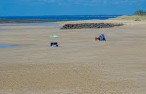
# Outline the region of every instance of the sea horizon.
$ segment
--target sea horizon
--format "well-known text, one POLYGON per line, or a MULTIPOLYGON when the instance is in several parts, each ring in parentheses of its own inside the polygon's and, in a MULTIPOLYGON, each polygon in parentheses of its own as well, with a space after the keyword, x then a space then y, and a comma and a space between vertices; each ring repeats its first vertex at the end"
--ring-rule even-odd
POLYGON ((42 16, 0 16, 0 19, 14 19, 12 20, 17 19, 33 19, 48 20, 91 20, 95 19, 104 20, 111 18, 115 18, 119 16, 123 16, 121 15, 46 15, 42 16))

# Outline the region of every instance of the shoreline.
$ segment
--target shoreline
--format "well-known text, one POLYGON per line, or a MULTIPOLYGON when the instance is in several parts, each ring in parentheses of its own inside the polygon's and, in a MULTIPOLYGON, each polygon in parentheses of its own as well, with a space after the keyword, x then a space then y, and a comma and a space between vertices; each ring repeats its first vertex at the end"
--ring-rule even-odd
POLYGON ((9 23, 12 24, 13 22, 13 24, 26 23, 39 23, 52 22, 56 22, 69 21, 73 21, 71 20, 47 20, 33 19, 0 19, 0 24, 5 24, 9 23))
POLYGON ((46 20, 40 19, 0 19, 0 24, 5 24, 9 23, 12 24, 27 23, 38 23, 53 22, 69 22, 67 21, 71 22, 70 21, 76 22, 85 21, 92 21, 96 20, 101 21, 130 21, 139 22, 143 21, 141 22, 146 21, 146 16, 132 16, 122 15, 124 16, 119 16, 115 18, 101 19, 94 19, 80 20, 66 20, 68 19, 62 20, 52 20, 44 19, 46 20))

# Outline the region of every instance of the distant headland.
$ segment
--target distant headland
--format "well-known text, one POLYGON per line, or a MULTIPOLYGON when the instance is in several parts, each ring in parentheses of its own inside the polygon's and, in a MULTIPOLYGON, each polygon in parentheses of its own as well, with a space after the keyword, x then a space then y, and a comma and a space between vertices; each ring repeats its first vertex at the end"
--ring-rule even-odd
POLYGON ((126 15, 120 16, 116 18, 112 18, 108 20, 123 20, 136 21, 146 21, 146 11, 140 10, 138 10, 134 12, 132 16, 128 16, 126 15))

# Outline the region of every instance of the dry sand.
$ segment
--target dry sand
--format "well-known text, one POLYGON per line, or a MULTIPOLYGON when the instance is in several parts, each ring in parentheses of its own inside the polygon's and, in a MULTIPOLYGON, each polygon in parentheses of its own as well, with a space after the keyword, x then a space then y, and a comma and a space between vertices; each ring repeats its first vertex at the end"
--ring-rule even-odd
POLYGON ((16 47, 4 48, 0 48, 0 94, 146 94, 146 35, 146 22, 119 21, 104 21, 92 20, 90 21, 86 21, 60 22, 59 25, 62 25, 66 23, 79 23, 92 22, 90 23, 99 22, 106 22, 123 23, 126 25, 119 27, 110 28, 102 29, 86 29, 64 30, 60 30, 53 26, 16 26, 0 27, 0 29, 7 29, 5 30, 0 30, 0 44, 20 44, 16 47), (58 41, 60 47, 49 47, 49 44, 52 39, 48 39, 48 35, 55 33, 61 36, 53 41, 58 41), (105 42, 94 41, 95 36, 101 34, 99 33, 104 33, 107 39, 108 40, 105 42))

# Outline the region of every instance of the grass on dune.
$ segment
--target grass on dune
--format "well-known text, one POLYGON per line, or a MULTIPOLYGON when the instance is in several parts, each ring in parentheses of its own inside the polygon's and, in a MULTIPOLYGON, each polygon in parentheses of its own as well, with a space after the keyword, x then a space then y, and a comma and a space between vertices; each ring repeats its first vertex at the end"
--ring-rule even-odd
POLYGON ((125 20, 138 21, 146 21, 146 16, 135 16, 137 15, 132 16, 122 15, 124 16, 120 16, 116 18, 112 18, 108 20, 125 20))

